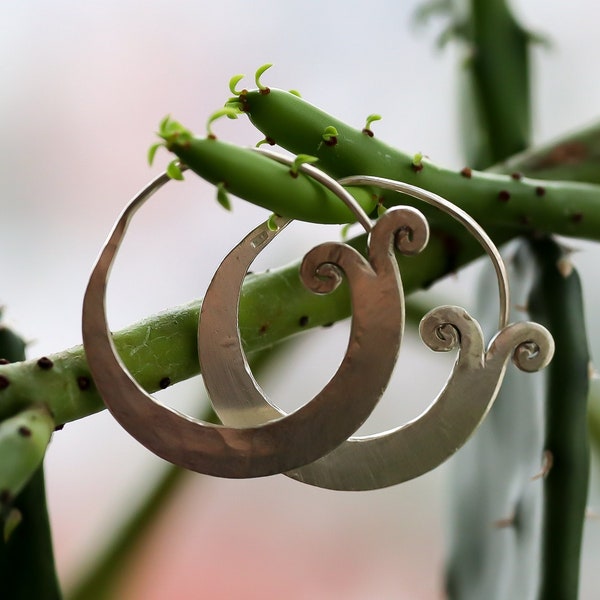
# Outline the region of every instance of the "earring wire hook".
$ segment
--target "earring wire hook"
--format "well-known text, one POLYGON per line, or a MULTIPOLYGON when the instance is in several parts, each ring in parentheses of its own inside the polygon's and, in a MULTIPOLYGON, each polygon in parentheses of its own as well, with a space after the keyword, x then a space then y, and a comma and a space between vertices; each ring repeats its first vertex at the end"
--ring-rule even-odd
MULTIPOLYGON (((352 212, 356 217, 357 220, 365 230, 367 234, 371 232, 373 226, 370 219, 364 210, 352 195, 341 187, 336 180, 319 169, 307 163, 302 163, 299 168, 338 196, 352 212)), ((282 164, 290 165, 290 160, 286 157, 269 149, 261 148, 254 148, 252 149, 282 164)))

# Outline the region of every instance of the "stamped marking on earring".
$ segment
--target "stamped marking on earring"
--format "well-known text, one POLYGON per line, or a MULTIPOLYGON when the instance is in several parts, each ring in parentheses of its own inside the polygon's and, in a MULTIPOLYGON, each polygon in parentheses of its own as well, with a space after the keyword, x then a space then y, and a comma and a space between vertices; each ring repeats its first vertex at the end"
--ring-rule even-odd
POLYGON ((268 240, 269 236, 267 231, 261 231, 256 237, 251 240, 251 246, 255 249, 261 246, 268 240))

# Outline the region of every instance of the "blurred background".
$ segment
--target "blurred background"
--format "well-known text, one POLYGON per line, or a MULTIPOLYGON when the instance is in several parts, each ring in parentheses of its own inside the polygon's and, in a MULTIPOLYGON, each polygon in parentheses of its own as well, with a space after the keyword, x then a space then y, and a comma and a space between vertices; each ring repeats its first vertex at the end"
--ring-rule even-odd
MULTIPOLYGON (((422 0, 353 2, 314 0, 297 3, 267 0, 215 2, 200 0, 110 0, 91 2, 29 0, 0 3, 0 190, 1 301, 8 322, 30 341, 30 356, 48 354, 80 343, 81 300, 93 261, 116 216, 131 196, 168 163, 161 151, 151 169, 144 158, 160 119, 169 113, 194 131, 203 132, 207 117, 227 100, 229 77, 246 72, 248 88, 258 65, 275 63, 262 79, 270 86, 299 90, 305 98, 359 128, 374 111, 384 118, 373 126, 380 138, 410 153, 422 152, 438 163, 457 168, 464 166, 460 153, 456 80, 458 54, 451 44, 443 53, 434 48, 443 23, 415 27, 414 14, 422 0)), ((442 597, 447 465, 415 481, 386 490, 363 493, 332 492, 302 485, 283 476, 240 482, 191 475, 145 542, 143 551, 132 565, 118 598, 153 600, 168 598, 411 599, 431 600, 442 597)), ((110 281, 109 300, 111 328, 117 329, 154 312, 202 296, 212 274, 229 249, 268 213, 235 199, 233 215, 220 209, 213 188, 190 174, 184 184, 172 183, 136 217, 110 281)), ((54 439, 47 456, 47 483, 59 574, 67 587, 142 497, 164 465, 135 442, 105 412, 66 426, 54 439)), ((589 67, 600 54, 600 38, 596 32, 600 10, 593 0, 574 0, 567 5, 539 0, 518 0, 513 7, 524 25, 550 38, 552 47, 533 49, 535 140, 541 142, 600 117, 600 80, 589 67)), ((301 338, 261 383, 284 409, 299 406, 322 388, 343 355, 348 332, 345 323, 301 338)), ((450 363, 410 339, 403 347, 393 386, 363 431, 377 432, 416 416, 431 401, 449 373, 450 363)), ((257 269, 280 265, 302 255, 318 241, 340 239, 340 229, 295 223, 260 257, 257 269)), ((570 242, 583 251, 574 256, 586 286, 591 341, 598 339, 600 290, 593 284, 599 250, 588 243, 570 242)), ((592 598, 598 584, 599 523, 589 522, 584 553, 581 598, 592 598)), ((161 398, 196 415, 201 407, 201 381, 193 380, 169 390, 161 398)), ((434 291, 471 309, 475 266, 434 291)), ((219 138, 251 146, 261 138, 245 119, 216 123, 219 138)))

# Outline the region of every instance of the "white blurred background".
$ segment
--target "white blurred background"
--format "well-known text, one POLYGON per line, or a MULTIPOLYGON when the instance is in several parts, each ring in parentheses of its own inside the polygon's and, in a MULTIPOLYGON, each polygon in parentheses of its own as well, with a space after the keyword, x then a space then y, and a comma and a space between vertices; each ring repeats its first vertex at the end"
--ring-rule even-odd
MULTIPOLYGON (((305 98, 357 127, 374 111, 385 117, 374 126, 379 137, 408 152, 421 152, 447 166, 462 167, 457 124, 456 53, 451 47, 440 53, 433 46, 442 23, 415 29, 413 15, 421 0, 354 2, 309 0, 301 4, 268 0, 215 2, 183 0, 27 1, 0 3, 0 253, 0 301, 8 321, 30 341, 30 356, 46 354, 80 343, 81 299, 94 258, 119 211, 131 196, 167 163, 167 155, 159 153, 151 170, 144 159, 160 118, 168 114, 201 133, 207 117, 229 97, 228 80, 235 73, 247 73, 250 87, 255 69, 267 61, 276 64, 263 78, 269 86, 299 89, 305 98)), ((147 545, 120 597, 127 600, 177 598, 440 599, 444 553, 445 467, 408 484, 377 492, 346 494, 307 487, 281 476, 252 481, 227 481, 192 475, 147 545)), ((220 259, 248 230, 266 217, 266 212, 234 199, 234 214, 225 213, 214 200, 214 189, 190 175, 185 184, 171 184, 137 216, 110 282, 110 325, 115 330, 148 314, 201 296, 220 259)), ((161 462, 130 439, 105 412, 68 426, 55 437, 47 457, 47 476, 58 566, 63 581, 68 584, 150 484, 161 462)), ((524 24, 552 39, 552 49, 535 49, 535 140, 541 142, 600 117, 600 79, 594 76, 600 45, 597 27, 600 10, 592 0, 575 0, 567 4, 540 0, 519 0, 514 7, 524 24)), ((292 409, 321 388, 343 354, 348 329, 342 324, 306 337, 265 385, 275 400, 292 409)), ((414 343, 404 347, 393 393, 389 393, 366 430, 374 433, 416 415, 432 399, 448 372, 449 364, 414 343)), ((339 238, 339 228, 294 224, 260 260, 263 267, 282 264, 305 253, 316 241, 339 238)), ((584 251, 575 257, 586 278, 591 339, 597 339, 598 290, 593 285, 597 249, 576 241, 584 251)), ((246 121, 216 123, 220 138, 252 146, 260 137, 246 121)), ((585 548, 582 598, 592 598, 598 582, 592 530, 585 548)), ((200 383, 195 381, 170 390, 170 400, 197 412, 200 383)), ((473 277, 461 274, 444 288, 452 299, 469 307, 473 277)))

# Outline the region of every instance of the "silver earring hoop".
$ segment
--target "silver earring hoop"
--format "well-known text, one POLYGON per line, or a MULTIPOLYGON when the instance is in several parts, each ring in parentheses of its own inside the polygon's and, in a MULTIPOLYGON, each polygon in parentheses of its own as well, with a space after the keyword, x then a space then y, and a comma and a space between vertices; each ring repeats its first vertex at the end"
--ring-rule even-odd
MULTIPOLYGON (((89 367, 96 386, 107 407, 116 419, 134 438, 163 459, 191 470, 217 476, 234 478, 266 476, 295 468, 314 461, 339 445, 364 422, 382 395, 395 365, 403 328, 403 294, 393 250, 394 243, 412 253, 427 241, 427 222, 415 209, 403 209, 376 225, 371 233, 371 263, 347 245, 334 243, 318 245, 306 255, 302 267, 302 276, 307 286, 315 293, 328 293, 338 286, 343 271, 349 281, 353 303, 352 332, 346 353, 335 376, 314 399, 287 417, 278 413, 270 422, 243 426, 221 426, 202 422, 163 405, 140 387, 127 371, 114 346, 106 318, 105 294, 109 273, 130 221, 137 210, 169 179, 165 173, 154 180, 135 197, 120 215, 95 264, 84 296, 82 321, 83 341, 89 367), (416 233, 409 238, 395 234, 407 228, 416 233)), ((276 231, 272 231, 265 222, 247 238, 253 252, 259 253, 288 223, 288 219, 275 217, 276 231)), ((302 165, 300 170, 329 186, 343 201, 347 201, 348 192, 310 165, 302 165)), ((236 307, 239 300, 239 288, 236 281, 229 302, 236 307)), ((231 364, 219 362, 221 373, 230 371, 231 364)), ((279 156, 279 162, 291 165, 293 161, 279 156)), ((251 376, 242 360, 241 371, 251 376)), ((244 395, 238 392, 237 397, 241 403, 244 395)), ((233 385, 237 387, 237 378, 231 378, 233 385)))
MULTIPOLYGON (((425 412, 415 420, 389 431, 374 435, 350 438, 328 454, 308 465, 291 470, 285 474, 306 484, 337 490, 369 490, 395 485, 426 473, 441 464, 466 442, 491 408, 510 357, 521 370, 536 371, 547 365, 553 354, 553 339, 545 328, 535 323, 519 323, 508 325, 509 286, 503 261, 492 241, 471 217, 438 195, 405 183, 373 177, 349 177, 340 182, 349 185, 368 185, 390 189, 413 196, 441 209, 459 221, 476 237, 492 260, 497 274, 500 300, 500 329, 486 350, 481 327, 462 307, 442 306, 425 315, 420 326, 422 341, 435 351, 459 350, 452 373, 444 388, 425 412)), ((249 393, 241 401, 234 394, 232 380, 220 380, 211 396, 214 408, 225 423, 240 426, 255 425, 286 414, 275 406, 260 400, 260 395, 252 392, 253 382, 240 370, 234 385, 245 386, 249 393)), ((205 306, 213 306, 216 299, 225 297, 221 289, 229 269, 240 260, 244 241, 225 258, 217 272, 205 297, 205 306)), ((204 380, 209 386, 219 375, 218 362, 208 362, 202 350, 199 354, 204 380)), ((201 320, 199 327, 199 347, 209 348, 219 342, 201 320)), ((225 327, 233 330, 232 312, 228 310, 230 322, 225 327)))

